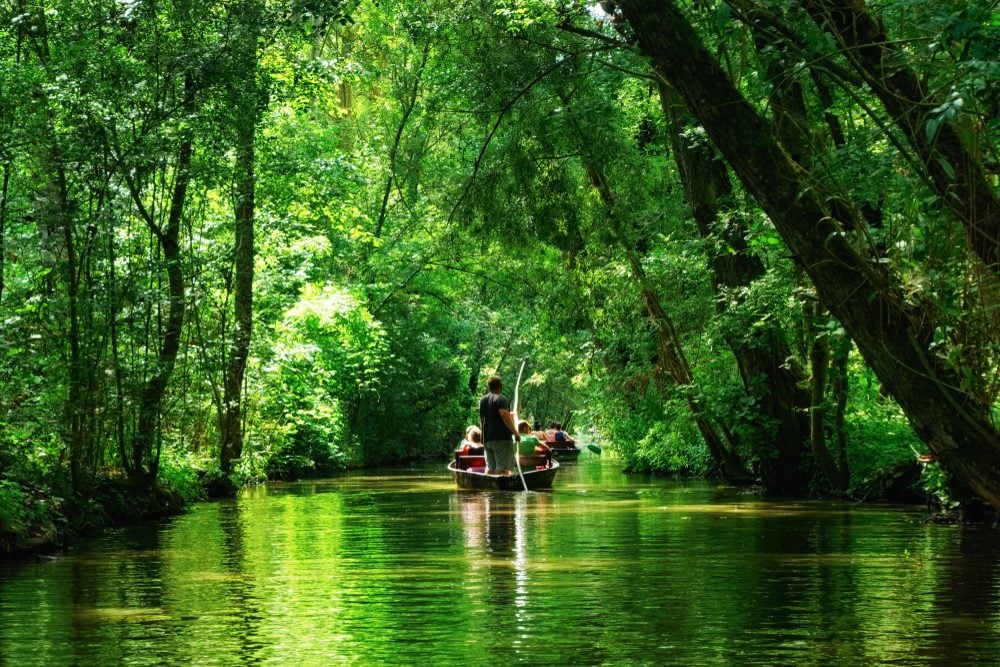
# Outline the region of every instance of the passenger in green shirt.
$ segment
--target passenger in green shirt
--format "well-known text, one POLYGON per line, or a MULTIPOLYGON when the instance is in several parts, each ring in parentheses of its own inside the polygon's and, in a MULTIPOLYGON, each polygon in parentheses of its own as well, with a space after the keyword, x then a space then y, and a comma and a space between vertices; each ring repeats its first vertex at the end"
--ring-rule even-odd
POLYGON ((518 454, 521 456, 530 456, 542 454, 549 451, 549 447, 541 442, 537 437, 532 434, 532 429, 527 421, 522 420, 518 422, 518 430, 520 434, 520 442, 518 446, 518 454))

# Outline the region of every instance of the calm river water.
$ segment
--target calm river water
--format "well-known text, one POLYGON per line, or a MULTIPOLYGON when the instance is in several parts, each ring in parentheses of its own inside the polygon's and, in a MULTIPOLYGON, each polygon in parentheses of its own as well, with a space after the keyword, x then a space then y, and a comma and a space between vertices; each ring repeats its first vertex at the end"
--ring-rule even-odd
POLYGON ((69 555, 49 561, 0 567, 0 665, 448 665, 876 665, 996 665, 1000 659, 1000 538, 995 531, 924 524, 921 509, 762 500, 730 488, 624 475, 614 461, 594 457, 563 467, 550 494, 457 492, 442 465, 354 474, 330 480, 274 485, 250 491, 235 501, 202 503, 181 517, 152 526, 116 530, 77 546, 69 555))

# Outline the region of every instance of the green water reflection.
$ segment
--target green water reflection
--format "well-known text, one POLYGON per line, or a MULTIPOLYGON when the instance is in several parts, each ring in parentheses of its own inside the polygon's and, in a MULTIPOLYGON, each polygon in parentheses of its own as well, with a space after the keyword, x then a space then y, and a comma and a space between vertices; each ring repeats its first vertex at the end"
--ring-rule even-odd
POLYGON ((247 493, 236 501, 200 504, 186 515, 155 526, 115 531, 76 548, 68 557, 0 569, 0 665, 134 665, 523 664, 731 665, 996 664, 1000 651, 1000 593, 995 556, 1000 540, 994 531, 924 524, 921 511, 840 503, 765 501, 705 483, 685 483, 623 476, 614 463, 595 458, 562 469, 551 494, 457 492, 441 466, 345 476, 333 480, 272 486, 247 493))

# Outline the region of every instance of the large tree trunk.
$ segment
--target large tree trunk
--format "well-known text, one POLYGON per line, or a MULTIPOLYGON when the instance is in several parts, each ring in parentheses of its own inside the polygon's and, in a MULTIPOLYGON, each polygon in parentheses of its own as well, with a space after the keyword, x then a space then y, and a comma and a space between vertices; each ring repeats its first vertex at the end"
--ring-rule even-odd
MULTIPOLYGON (((806 415, 808 396, 801 387, 805 379, 797 367, 789 363, 791 351, 780 328, 773 320, 755 329, 752 335, 729 336, 727 341, 734 355, 745 390, 755 401, 768 426, 768 431, 756 439, 768 450, 758 452, 759 470, 764 485, 771 491, 793 494, 803 491, 806 479, 802 472, 801 457, 810 430, 806 415)), ((661 80, 659 87, 661 106, 669 122, 672 151, 689 206, 702 238, 718 240, 716 244, 722 251, 710 252, 708 257, 714 290, 718 298, 724 292, 738 293, 765 274, 761 259, 752 253, 746 243, 748 232, 735 197, 727 169, 710 143, 684 137, 683 131, 692 127, 690 112, 676 93, 661 80), (729 221, 720 222, 723 213, 729 221)), ((730 307, 729 299, 716 298, 717 311, 723 315, 730 307)))
POLYGON ((227 365, 224 372, 222 413, 220 417, 220 468, 225 475, 231 471, 233 461, 241 457, 244 443, 243 422, 243 384, 252 335, 255 201, 255 138, 262 100, 257 79, 258 40, 261 28, 260 8, 255 0, 239 3, 234 12, 239 15, 243 38, 235 45, 234 64, 240 73, 233 96, 236 143, 234 214, 235 227, 234 250, 234 327, 227 365))
POLYGON ((850 230, 860 228, 860 220, 848 197, 839 192, 840 205, 814 176, 807 173, 784 152, 771 127, 738 92, 675 5, 667 2, 651 3, 644 0, 621 0, 618 4, 637 35, 639 48, 652 61, 655 71, 676 88, 750 192, 772 220, 797 262, 810 277, 821 300, 848 330, 863 356, 903 409, 917 433, 939 457, 940 463, 994 507, 1000 508, 1000 434, 988 418, 990 407, 958 389, 960 384, 953 370, 942 366, 931 350, 935 320, 930 308, 907 304, 899 279, 877 263, 860 256, 850 238, 850 230))
POLYGON ((253 145, 256 123, 256 119, 247 119, 240 124, 237 153, 237 190, 235 212, 235 245, 234 262, 235 266, 234 325, 233 337, 223 385, 223 409, 221 435, 222 439, 220 465, 223 472, 228 474, 231 470, 232 460, 241 458, 243 446, 243 434, 242 387, 250 347, 252 328, 252 303, 254 248, 254 212, 255 202, 254 149, 253 145))

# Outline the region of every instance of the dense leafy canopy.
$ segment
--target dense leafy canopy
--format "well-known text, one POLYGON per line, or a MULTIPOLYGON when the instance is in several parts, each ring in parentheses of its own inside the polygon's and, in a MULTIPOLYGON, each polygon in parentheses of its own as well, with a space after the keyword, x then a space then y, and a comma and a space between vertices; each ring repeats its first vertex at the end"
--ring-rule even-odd
POLYGON ((11 2, 0 13, 0 517, 2 531, 21 531, 34 496, 88 494, 123 471, 139 485, 232 475, 238 481, 317 474, 347 467, 447 456, 474 413, 487 376, 499 372, 510 386, 523 359, 522 416, 601 439, 633 469, 760 480, 773 491, 870 494, 874 477, 919 473, 913 454, 942 457, 923 477, 942 500, 973 491, 993 502, 959 458, 999 481, 998 417, 997 128, 1000 121, 1000 20, 992 3, 892 0, 877 7, 833 2, 597 3, 508 0, 142 2, 60 0, 46 5, 11 2), (918 424, 905 375, 888 377, 878 346, 843 309, 858 290, 834 294, 801 252, 836 237, 855 252, 881 289, 910 325, 886 319, 887 339, 901 326, 985 436, 976 455, 918 424), (719 101, 696 93, 699 75, 665 67, 668 56, 643 30, 668 19, 692 34, 719 71, 700 78, 729 86, 774 140, 769 159, 742 166, 713 120, 719 101), (771 159, 794 168, 793 198, 826 210, 828 237, 792 237, 812 221, 784 221, 754 178, 771 159))

